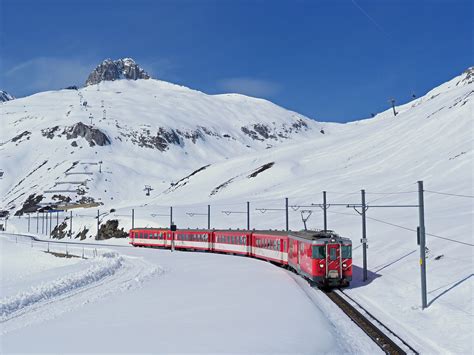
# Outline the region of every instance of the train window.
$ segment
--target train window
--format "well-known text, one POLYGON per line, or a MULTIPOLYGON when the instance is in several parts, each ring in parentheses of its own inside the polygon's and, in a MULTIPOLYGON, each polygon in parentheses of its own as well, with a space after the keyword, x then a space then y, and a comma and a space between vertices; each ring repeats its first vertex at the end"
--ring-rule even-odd
POLYGON ((335 248, 330 248, 330 260, 332 260, 332 261, 337 259, 337 249, 335 248))
POLYGON ((312 257, 315 259, 324 259, 325 257, 325 246, 320 246, 314 245, 313 248, 313 252, 312 257))
POLYGON ((351 250, 351 246, 349 245, 345 246, 342 246, 342 258, 351 258, 352 256, 351 250))
POLYGON ((139 236, 139 238, 143 238, 143 233, 140 233, 139 236))

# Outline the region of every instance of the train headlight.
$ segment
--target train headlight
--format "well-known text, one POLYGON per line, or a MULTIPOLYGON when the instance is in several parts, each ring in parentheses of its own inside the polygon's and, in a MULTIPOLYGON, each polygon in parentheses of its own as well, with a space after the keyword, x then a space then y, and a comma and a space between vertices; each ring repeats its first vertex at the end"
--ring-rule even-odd
POLYGON ((346 263, 343 263, 342 265, 344 268, 347 267, 346 263))
POLYGON ((324 268, 324 264, 319 264, 320 268, 324 268))

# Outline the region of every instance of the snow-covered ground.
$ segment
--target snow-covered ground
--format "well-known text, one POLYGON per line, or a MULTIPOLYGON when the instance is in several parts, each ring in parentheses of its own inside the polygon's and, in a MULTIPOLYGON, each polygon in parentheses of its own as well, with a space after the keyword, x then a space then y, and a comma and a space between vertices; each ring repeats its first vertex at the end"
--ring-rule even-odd
MULTIPOLYGON (((366 189, 368 204, 417 204, 417 180, 424 180, 428 258, 427 263, 428 308, 421 311, 419 248, 416 243, 417 208, 369 208, 367 214, 369 282, 361 283, 362 248, 359 243, 362 220, 356 212, 344 206, 331 206, 328 211, 329 227, 352 239, 354 244, 354 280, 347 292, 422 353, 472 353, 473 345, 473 198, 474 194, 473 177, 473 110, 474 82, 473 69, 409 103, 397 108, 397 117, 389 109, 370 119, 342 125, 324 124, 325 133, 312 136, 308 132, 268 149, 258 140, 248 151, 238 143, 220 144, 218 139, 207 145, 203 142, 181 148, 173 147, 163 155, 121 144, 98 150, 97 158, 114 163, 107 167, 104 162, 104 174, 94 172, 89 193, 97 193, 105 204, 99 207, 104 219, 117 219, 125 230, 131 227, 131 209, 135 209, 135 226, 169 226, 169 206, 173 206, 174 221, 182 228, 207 227, 207 205, 211 204, 211 227, 216 228, 244 228, 246 201, 251 201, 251 228, 284 228, 284 198, 288 196, 291 207, 322 202, 321 191, 327 190, 329 204, 360 203, 360 189, 366 189), (148 198, 141 189, 146 182, 156 187, 148 198), (188 177, 192 169, 208 163, 212 165, 188 177)), ((40 165, 44 153, 38 153, 37 160, 29 154, 27 164, 20 164, 13 157, 13 142, 1 149, 10 154, 10 173, 19 164, 23 170, 21 175, 3 181, 3 190, 20 200, 33 188, 39 191, 54 184, 61 169, 55 169, 60 160, 20 182, 31 166, 40 165)), ((211 266, 226 270, 242 265, 253 265, 252 272, 259 276, 266 264, 241 258, 205 255, 211 266)), ((87 228, 89 242, 96 233, 96 210, 74 210, 74 233, 87 228)), ((308 222, 309 228, 322 228, 322 214, 319 207, 292 207, 290 211, 290 229, 302 229, 300 210, 310 209, 314 212, 308 222)), ((148 262, 154 258, 166 270, 169 254, 153 250, 132 251, 148 262)), ((12 232, 27 232, 27 218, 10 217, 7 229, 12 232)), ((115 94, 115 87, 125 90, 129 84, 113 83, 100 89, 107 95, 115 94)), ((90 157, 90 152, 61 147, 71 156, 90 157)), ((183 267, 194 258, 204 258, 203 254, 183 253, 183 267)), ((253 317, 247 332, 263 329, 253 317)), ((88 88, 88 95, 97 101, 102 93, 88 88)), ((283 292, 281 305, 290 309, 289 296, 283 292)), ((16 100, 3 105, 18 110, 22 101, 16 100)), ((26 142, 18 146, 21 157, 27 154, 26 142)), ((31 231, 36 232, 36 220, 31 219, 31 231)), ((104 120, 103 128, 117 132, 104 120)), ((231 337, 226 338, 219 327, 219 336, 230 342, 231 337)), ((87 113, 78 107, 77 117, 87 113)), ((131 83, 141 93, 140 83, 131 83)), ((12 122, 17 125, 22 123, 17 116, 12 122)), ((276 339, 287 339, 277 332, 276 339)), ((74 95, 67 93, 52 93, 53 95, 74 95)), ((72 162, 64 158, 64 167, 72 162)), ((166 105, 165 95, 159 105, 166 105)), ((261 351, 273 351, 269 346, 261 351)), ((166 280, 167 272, 159 280, 166 280)), ((197 315, 204 311, 197 307, 197 315)), ((169 282, 179 292, 176 284, 169 282)))
MULTIPOLYGON (((32 249, 29 242, 15 243, 14 238, 1 235, 0 246, 11 258, 28 256, 30 265, 38 263, 48 266, 50 273, 30 286, 10 280, 10 287, 16 287, 16 292, 0 299, 2 313, 0 342, 2 353, 23 352, 46 353, 85 352, 130 353, 300 353, 304 354, 325 353, 381 353, 376 345, 319 292, 310 288, 308 284, 296 282, 292 273, 265 262, 241 257, 203 253, 172 252, 161 250, 125 248, 99 253, 99 257, 79 261, 55 257, 41 252, 47 246, 36 243, 32 249)), ((24 274, 25 265, 9 263, 9 272, 24 274)))

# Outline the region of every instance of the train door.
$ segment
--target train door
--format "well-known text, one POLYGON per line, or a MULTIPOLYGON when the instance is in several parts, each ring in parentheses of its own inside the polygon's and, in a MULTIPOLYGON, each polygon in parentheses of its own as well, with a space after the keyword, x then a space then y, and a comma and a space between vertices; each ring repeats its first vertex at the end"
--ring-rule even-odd
POLYGON ((215 232, 211 232, 208 234, 209 242, 209 246, 208 250, 210 251, 214 251, 214 246, 216 235, 215 237, 215 232))
POLYGON ((341 248, 341 244, 337 243, 327 243, 326 246, 326 277, 332 279, 342 278, 341 248))
POLYGON ((296 251, 297 259, 297 270, 300 271, 301 269, 301 260, 303 255, 304 249, 304 243, 301 242, 296 240, 295 245, 297 249, 296 251))

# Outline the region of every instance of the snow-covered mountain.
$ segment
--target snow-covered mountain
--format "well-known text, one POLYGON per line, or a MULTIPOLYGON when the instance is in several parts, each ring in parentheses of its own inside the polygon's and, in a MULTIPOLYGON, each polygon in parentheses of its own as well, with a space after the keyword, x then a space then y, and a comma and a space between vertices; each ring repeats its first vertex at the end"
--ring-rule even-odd
POLYGON ((0 102, 4 102, 9 101, 15 99, 14 97, 7 92, 2 90, 0 90, 0 102))
MULTIPOLYGON (((469 353, 472 349, 473 195, 473 123, 474 67, 470 69, 409 103, 396 107, 397 116, 390 109, 372 118, 346 124, 319 123, 265 101, 240 95, 210 95, 154 79, 105 81, 81 89, 46 92, 2 104, 1 158, 4 175, 1 181, 1 208, 12 214, 33 211, 44 203, 95 205, 102 211, 108 211, 101 221, 116 219, 125 230, 131 227, 131 209, 135 208, 135 226, 169 225, 168 207, 174 205, 174 220, 180 228, 206 226, 207 204, 212 206, 211 218, 213 228, 245 227, 246 200, 251 202, 251 228, 284 228, 284 196, 290 200, 290 229, 302 229, 301 209, 311 210, 313 214, 307 223, 309 228, 322 228, 320 208, 322 190, 328 191, 328 227, 353 240, 354 281, 346 292, 422 353, 469 353), (424 180, 427 241, 428 309, 420 310, 419 247, 416 242, 417 208, 368 208, 367 217, 369 282, 361 282, 362 249, 360 243, 361 216, 345 205, 360 202, 360 189, 366 189, 368 204, 411 205, 418 203, 417 180, 424 180), (148 197, 143 190, 146 184, 154 188, 148 197)), ((96 208, 74 212, 73 232, 92 238, 96 235, 96 208)), ((26 232, 26 219, 10 218, 9 231, 26 232)))
MULTIPOLYGON (((141 201, 144 185, 152 185, 155 191, 165 190, 175 181, 197 169, 219 161, 281 145, 284 141, 297 140, 316 135, 324 139, 324 126, 299 114, 284 109, 268 101, 235 94, 223 95, 207 95, 199 91, 157 80, 111 80, 101 68, 110 64, 132 65, 133 59, 103 62, 89 77, 102 77, 100 84, 91 84, 78 90, 65 90, 45 92, 5 103, 2 107, 2 124, 1 143, 3 178, 0 191, 2 195, 1 208, 11 213, 36 210, 40 204, 60 203, 89 205, 141 201)), ((142 72, 137 66, 135 71, 142 72)))

